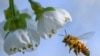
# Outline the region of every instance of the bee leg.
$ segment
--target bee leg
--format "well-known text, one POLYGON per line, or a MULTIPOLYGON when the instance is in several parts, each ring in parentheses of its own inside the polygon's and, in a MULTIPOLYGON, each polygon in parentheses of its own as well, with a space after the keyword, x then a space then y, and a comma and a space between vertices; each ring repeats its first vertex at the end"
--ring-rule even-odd
POLYGON ((74 52, 76 55, 77 56, 78 56, 78 51, 76 50, 74 50, 74 52))
POLYGON ((67 44, 64 45, 67 46, 67 44))
POLYGON ((82 52, 81 51, 80 47, 79 49, 78 47, 78 53, 82 52))
POLYGON ((71 47, 69 50, 69 54, 72 49, 71 47))

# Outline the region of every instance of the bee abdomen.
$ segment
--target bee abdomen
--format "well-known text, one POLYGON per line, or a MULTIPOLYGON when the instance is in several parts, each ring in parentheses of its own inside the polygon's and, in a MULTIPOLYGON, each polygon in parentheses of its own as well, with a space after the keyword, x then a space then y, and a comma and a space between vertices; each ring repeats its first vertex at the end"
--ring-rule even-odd
POLYGON ((86 48, 82 50, 82 53, 87 56, 90 56, 90 51, 86 48))

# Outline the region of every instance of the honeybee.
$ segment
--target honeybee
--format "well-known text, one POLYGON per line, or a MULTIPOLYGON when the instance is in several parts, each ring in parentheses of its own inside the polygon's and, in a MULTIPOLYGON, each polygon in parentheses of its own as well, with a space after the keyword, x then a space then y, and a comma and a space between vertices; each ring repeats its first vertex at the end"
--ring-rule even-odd
POLYGON ((64 45, 67 46, 68 45, 70 49, 69 50, 69 54, 72 49, 73 49, 76 56, 77 56, 81 53, 85 55, 86 56, 90 56, 90 52, 86 45, 85 46, 86 41, 88 38, 93 36, 94 34, 94 32, 87 32, 89 33, 84 33, 84 34, 77 37, 69 34, 66 34, 62 42, 66 44, 64 45))

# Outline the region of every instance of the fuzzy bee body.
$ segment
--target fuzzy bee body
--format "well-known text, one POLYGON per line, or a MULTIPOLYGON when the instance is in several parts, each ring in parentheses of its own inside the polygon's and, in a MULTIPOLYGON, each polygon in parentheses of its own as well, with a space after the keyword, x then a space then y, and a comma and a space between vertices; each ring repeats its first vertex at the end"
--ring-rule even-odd
MULTIPOLYGON (((73 48, 75 55, 76 53, 76 56, 78 56, 78 54, 82 53, 83 54, 86 56, 90 56, 90 52, 88 48, 86 47, 84 43, 79 40, 81 39, 78 39, 78 37, 71 35, 67 34, 69 35, 65 35, 65 39, 64 37, 63 41, 65 44, 65 46, 69 46, 70 47, 69 52, 70 54, 70 52, 73 48)), ((85 36, 84 35, 87 36, 95 33, 91 32, 88 32, 90 33, 87 33, 83 35, 81 36, 85 36)))

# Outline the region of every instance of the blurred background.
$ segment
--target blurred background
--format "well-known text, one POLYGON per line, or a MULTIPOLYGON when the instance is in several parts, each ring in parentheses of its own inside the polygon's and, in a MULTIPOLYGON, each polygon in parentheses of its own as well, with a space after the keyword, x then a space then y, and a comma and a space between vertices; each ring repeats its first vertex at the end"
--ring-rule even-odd
MULTIPOLYGON (((60 36, 59 35, 59 34, 63 34, 63 35, 65 34, 64 30, 68 31, 67 32, 67 33, 77 36, 87 32, 94 31, 95 33, 95 35, 89 39, 87 45, 91 53, 90 56, 99 56, 100 54, 100 36, 99 38, 100 34, 100 18, 99 20, 100 16, 100 0, 35 0, 38 2, 43 6, 45 7, 52 6, 58 8, 62 8, 67 10, 71 15, 73 20, 72 22, 67 24, 60 30, 59 30, 57 34, 52 37, 51 39, 46 39, 48 40, 41 39, 41 42, 38 48, 36 48, 38 49, 32 52, 28 52, 24 54, 20 53, 17 53, 11 56, 29 56, 27 55, 34 56, 75 56, 75 54, 74 54, 72 50, 70 54, 69 53, 69 47, 65 47, 64 43, 62 43, 62 41, 64 37, 60 36)), ((8 8, 9 5, 8 0, 0 0, 0 21, 1 23, 4 19, 5 21, 4 12, 3 13, 4 9, 8 8)), ((31 10, 30 4, 29 4, 28 0, 14 0, 19 10, 22 10, 27 8, 31 10)), ((8 56, 3 50, 3 41, 1 37, 0 38, 0 56, 8 56)), ((81 54, 80 56, 82 56, 81 54)))

